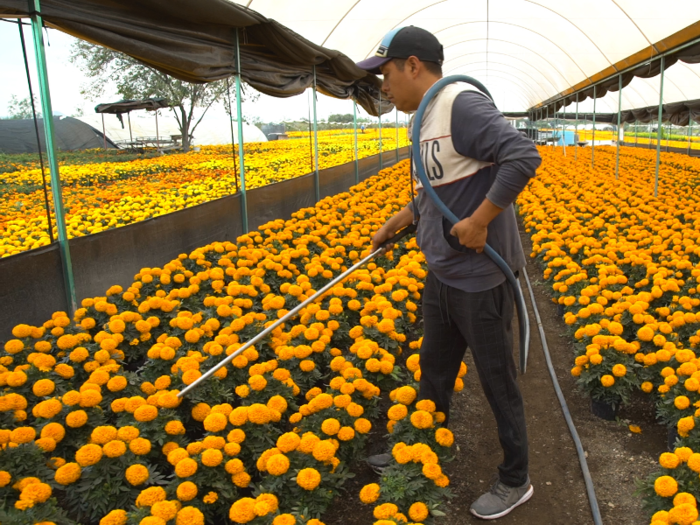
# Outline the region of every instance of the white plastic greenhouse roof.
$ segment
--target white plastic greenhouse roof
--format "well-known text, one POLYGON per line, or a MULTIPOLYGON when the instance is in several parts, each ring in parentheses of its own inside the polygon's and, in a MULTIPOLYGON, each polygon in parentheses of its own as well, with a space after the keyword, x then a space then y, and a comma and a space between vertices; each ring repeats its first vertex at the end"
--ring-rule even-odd
MULTIPOLYGON (((654 45, 661 52, 678 43, 699 36, 694 28, 687 28, 700 20, 700 0, 313 0, 232 0, 280 22, 315 43, 343 52, 357 62, 374 54, 383 35, 395 27, 414 25, 433 31, 445 48, 444 74, 462 73, 478 78, 488 87, 501 111, 523 111, 587 81, 604 70, 615 71, 626 67, 624 60, 654 45), (685 32, 668 39, 687 27, 685 32)), ((664 103, 700 99, 700 65, 678 62, 665 71, 664 103)), ((649 79, 636 78, 623 90, 622 110, 654 105, 659 103, 659 76, 649 79)), ((596 112, 614 112, 618 111, 618 94, 611 92, 596 102, 596 112)), ((580 111, 593 111, 592 99, 580 102, 580 111)))

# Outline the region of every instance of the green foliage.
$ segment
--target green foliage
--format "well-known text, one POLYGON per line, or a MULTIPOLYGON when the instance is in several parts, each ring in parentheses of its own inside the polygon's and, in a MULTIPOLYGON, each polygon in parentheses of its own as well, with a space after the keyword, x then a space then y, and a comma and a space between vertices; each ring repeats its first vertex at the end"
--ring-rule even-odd
MULTIPOLYGON (((8 113, 8 119, 33 119, 32 105, 29 97, 18 99, 15 95, 11 95, 10 102, 7 109, 8 113)), ((39 101, 37 99, 34 95, 34 104, 37 114, 37 118, 42 118, 39 101)))

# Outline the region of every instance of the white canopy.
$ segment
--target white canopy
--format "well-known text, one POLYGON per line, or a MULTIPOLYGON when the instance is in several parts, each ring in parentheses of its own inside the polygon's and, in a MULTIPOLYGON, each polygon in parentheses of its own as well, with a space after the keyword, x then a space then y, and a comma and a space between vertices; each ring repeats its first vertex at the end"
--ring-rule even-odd
MULTIPOLYGON (((433 32, 445 48, 444 74, 465 74, 478 78, 488 87, 501 111, 523 111, 583 81, 640 51, 648 48, 700 20, 700 1, 695 0, 528 0, 334 0, 233 0, 280 22, 316 43, 339 50, 357 61, 372 56, 384 34, 396 27, 416 25, 433 32)), ((700 66, 678 62, 667 70, 664 88, 664 103, 700 99, 700 66)), ((659 77, 649 79, 636 78, 623 91, 622 110, 650 106, 659 103, 659 77)), ((596 112, 616 112, 618 108, 618 93, 610 93, 596 102, 596 112)), ((580 105, 580 111, 592 111, 592 101, 588 100, 580 105)))

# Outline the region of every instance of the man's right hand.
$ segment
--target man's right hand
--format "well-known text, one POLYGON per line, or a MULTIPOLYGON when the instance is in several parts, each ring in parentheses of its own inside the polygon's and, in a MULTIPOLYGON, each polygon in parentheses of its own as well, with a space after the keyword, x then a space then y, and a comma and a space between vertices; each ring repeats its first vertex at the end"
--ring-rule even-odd
MULTIPOLYGON (((387 223, 376 232, 372 239, 372 250, 373 252, 379 249, 381 244, 390 239, 396 232, 391 232, 387 227, 387 223)), ((389 251, 393 248, 393 244, 385 246, 385 250, 389 251)))

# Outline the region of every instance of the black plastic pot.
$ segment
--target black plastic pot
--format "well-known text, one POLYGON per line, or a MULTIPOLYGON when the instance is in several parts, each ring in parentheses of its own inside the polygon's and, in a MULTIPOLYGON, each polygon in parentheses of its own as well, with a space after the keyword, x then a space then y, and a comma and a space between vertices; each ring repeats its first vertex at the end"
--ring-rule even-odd
POLYGON ((614 406, 602 401, 598 401, 591 399, 590 406, 591 412, 596 416, 602 419, 611 421, 615 421, 618 411, 618 407, 615 407, 614 406))
POLYGON ((676 440, 680 437, 678 433, 677 428, 673 427, 669 427, 668 432, 667 443, 668 451, 671 452, 675 449, 675 444, 676 440))

